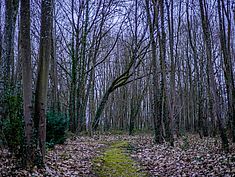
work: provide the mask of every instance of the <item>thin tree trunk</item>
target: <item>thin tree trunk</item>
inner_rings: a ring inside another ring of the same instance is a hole
[[[149,0],[146,0],[146,4],[147,18],[149,27],[150,35],[150,39],[152,51],[151,55],[152,55],[153,76],[153,114],[154,134],[154,141],[159,144],[163,143],[162,126],[161,106],[160,91],[159,80],[158,73],[157,60],[156,47],[156,43],[154,37],[154,25],[156,25],[158,28],[158,24],[154,24],[153,25],[150,13],[150,5]],[[155,3],[152,3],[155,5],[154,10],[154,18],[158,19],[159,8],[158,10]],[[155,22],[158,23],[158,22],[159,21]]]
[[[5,32],[4,36],[3,55],[3,72],[5,84],[5,89],[9,87],[12,84],[14,75],[14,42],[15,28],[17,13],[18,13],[19,1],[17,0],[5,0]]]
[[[219,97],[217,91],[217,86],[213,69],[212,56],[212,51],[209,27],[209,23],[206,8],[206,4],[204,4],[202,0],[199,0],[200,5],[200,9],[202,26],[204,37],[206,48],[207,65],[208,73],[209,90],[211,97],[212,98],[209,98],[212,102],[213,115],[217,118],[220,134],[222,142],[222,147],[223,145],[224,150],[228,151],[229,147],[228,141],[224,125],[221,115],[220,111],[219,102]]]
[[[175,89],[176,91],[175,84],[175,67],[174,48],[174,29],[173,10],[173,1],[169,1],[172,3],[170,4],[168,4],[167,0],[166,1],[166,5],[168,24],[169,37],[170,53],[170,59],[171,63],[170,65],[171,69],[170,76],[170,98],[168,94],[168,97],[169,117],[168,121],[169,125],[169,137],[168,139],[171,145],[174,146],[173,131],[173,123],[175,111]],[[180,3],[180,10],[178,11],[181,11],[181,0]],[[170,8],[171,6],[171,10]],[[180,14],[179,15],[180,17]]]
[[[218,8],[219,23],[220,33],[220,43],[223,56],[223,59],[225,67],[223,67],[225,77],[227,98],[228,100],[228,111],[229,119],[232,123],[232,132],[233,142],[235,142],[235,89],[233,72],[231,54],[231,46],[230,42],[231,34],[231,20],[229,16],[230,15],[225,15],[230,12],[227,11],[227,13],[224,12],[226,8],[224,4],[221,0],[217,0]],[[227,25],[227,33],[225,30],[225,22]],[[227,19],[227,24],[225,21],[224,15]]]
[[[169,110],[168,105],[168,99],[166,89],[167,85],[166,76],[166,59],[165,61],[166,55],[166,36],[164,24],[165,13],[164,12],[164,0],[159,0],[160,18],[160,25],[161,31],[158,32],[159,43],[160,51],[159,60],[160,58],[161,74],[161,106],[162,112],[161,110],[162,116],[163,121],[164,119],[165,126],[165,130],[167,139],[170,143],[172,146],[173,144],[172,123],[172,121],[168,113]]]
[[[51,104],[53,113],[54,112],[58,112],[59,110],[60,105],[59,104],[58,86],[58,79],[57,64],[56,47],[56,28],[55,19],[53,18],[52,20],[53,28],[51,36],[52,41],[51,42],[51,70],[52,88],[52,101],[51,99],[52,105]],[[55,14],[55,9],[53,6],[53,17]],[[54,4],[53,5],[54,7]]]
[[[78,128],[79,126],[79,132],[86,130],[86,110],[90,88],[91,83],[88,80],[89,87],[87,88],[87,92],[85,91],[86,89],[86,77],[87,59],[86,55],[87,41],[88,30],[89,16],[89,0],[86,0],[84,9],[84,25],[82,34],[81,45],[81,58],[80,65],[81,67],[79,73],[80,71],[79,83],[78,87],[80,91],[79,90],[78,97],[79,106],[78,119],[79,123]]]
[[[2,58],[2,54],[3,50],[2,45],[2,36],[3,38],[2,34],[1,30],[2,32],[2,1],[0,1],[0,81],[2,78],[2,74],[3,76],[2,69],[3,71],[2,64],[3,66]]]
[[[78,42],[77,44],[78,40],[79,33],[78,29],[75,29],[74,12],[74,0],[72,0],[72,4],[71,8],[72,14],[72,23],[73,21],[72,29],[71,54],[70,52],[72,63],[71,76],[71,80],[69,100],[69,115],[70,119],[69,124],[69,130],[73,133],[77,132],[76,131],[76,100],[77,92],[76,94],[77,88],[77,83],[76,85],[77,80],[78,54],[77,56],[78,48],[77,50]],[[76,42],[76,50],[75,47],[75,40]],[[79,19],[80,18],[78,18],[77,23]]]
[[[131,60],[128,67],[123,74],[122,74],[115,79],[109,87],[102,98],[102,99],[97,109],[92,125],[92,128],[95,132],[97,129],[100,121],[100,117],[103,111],[108,100],[109,96],[112,92],[118,88],[123,86],[127,84],[128,82],[129,77],[131,76],[130,71],[133,65],[133,60]]]

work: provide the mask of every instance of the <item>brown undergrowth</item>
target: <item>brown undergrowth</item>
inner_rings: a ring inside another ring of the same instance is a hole
[[[196,135],[189,135],[178,139],[175,143],[175,147],[170,147],[167,143],[160,145],[153,144],[153,139],[151,135],[138,135],[134,136],[120,135],[97,135],[91,138],[86,136],[69,139],[62,145],[57,145],[52,149],[47,151],[45,168],[41,169],[35,168],[30,171],[28,171],[18,168],[16,164],[17,159],[6,149],[0,149],[0,176],[67,176],[71,177],[84,176],[90,177],[98,175],[94,173],[94,159],[101,156],[107,150],[109,155],[116,151],[122,153],[121,149],[115,147],[115,142],[128,142],[130,150],[125,156],[128,160],[134,159],[143,171],[148,172],[149,176],[235,176],[235,145],[230,143],[230,152],[226,154],[221,150],[219,138],[205,138],[201,139]],[[114,142],[114,149],[110,148]]]

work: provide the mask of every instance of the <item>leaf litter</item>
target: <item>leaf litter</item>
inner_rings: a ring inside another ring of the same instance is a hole
[[[129,155],[140,165],[141,170],[147,172],[151,176],[188,176],[192,177],[201,176],[235,176],[235,144],[230,143],[230,153],[224,153],[221,149],[219,138],[213,138],[209,137],[201,139],[196,135],[190,135],[179,138],[175,142],[175,146],[171,147],[166,143],[159,145],[153,143],[153,137],[150,135],[138,135],[134,136],[122,135],[96,135],[92,137],[83,136],[69,139],[62,145],[57,145],[51,150],[47,151],[45,168],[41,169],[34,167],[31,171],[27,171],[18,167],[17,166],[17,158],[6,149],[0,147],[0,177],[5,176],[48,176],[59,177],[66,176],[75,177],[80,176],[95,177],[93,160],[95,158],[102,155],[103,151],[109,147],[110,142],[123,141],[128,141],[130,145]]]
[[[230,152],[226,154],[221,150],[220,143],[218,138],[206,138],[200,139],[199,136],[193,135],[189,135],[191,136],[181,138],[176,141],[174,147],[170,146],[166,143],[159,145],[154,144],[151,137],[146,137],[133,142],[137,149],[137,150],[133,152],[132,157],[138,160],[144,168],[150,172],[151,176],[212,176],[235,176],[235,146],[233,143],[231,146]]]

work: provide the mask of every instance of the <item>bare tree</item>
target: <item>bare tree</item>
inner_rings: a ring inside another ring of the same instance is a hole
[[[53,4],[53,0],[42,0],[41,9],[41,29],[40,42],[39,61],[38,72],[36,88],[35,97],[35,113],[34,122],[36,134],[37,147],[39,146],[40,151],[39,152],[39,157],[42,161],[40,162],[43,163],[44,161],[45,154],[46,128],[46,116],[47,94],[48,85],[49,65],[50,61],[51,43],[51,36],[52,26]]]
[[[24,112],[25,131],[26,143],[26,166],[31,166],[32,164],[32,136],[33,130],[32,111],[31,113],[32,107],[32,75],[31,56],[30,35],[30,0],[22,0],[21,2],[20,17],[21,17],[20,24],[20,29],[21,33],[20,40],[20,55],[22,63],[23,92]]]
[[[228,150],[229,146],[227,136],[225,132],[224,123],[221,116],[221,113],[219,105],[219,97],[218,93],[217,86],[213,69],[212,56],[212,52],[211,39],[209,25],[210,24],[208,20],[208,14],[205,2],[204,2],[201,0],[199,0],[200,6],[200,10],[202,26],[204,37],[206,50],[207,64],[207,70],[209,90],[209,98],[211,102],[212,106],[213,116],[217,118],[218,120],[218,124],[223,147],[226,150]]]
[[[2,67],[3,67],[5,86],[8,87],[12,84],[14,72],[14,42],[15,28],[16,20],[18,12],[19,2],[18,0],[5,0],[5,23],[3,49],[4,49],[3,54],[3,63]]]
[[[3,51],[2,44],[2,36],[3,38],[2,33],[2,2],[0,2],[0,66],[2,66],[2,49]],[[2,71],[1,72],[2,68],[0,67],[0,74]]]
[[[152,56],[153,74],[153,118],[155,137],[155,142],[157,143],[161,143],[163,142],[162,127],[162,121],[160,111],[160,107],[161,105],[159,95],[160,92],[159,85],[158,69],[157,64],[156,43],[154,35],[155,30],[155,24],[151,21],[157,20],[159,11],[160,10],[155,7],[154,6],[154,11],[155,17],[154,15],[154,20],[152,20],[150,12],[151,7],[150,4],[149,0],[146,0],[146,7],[147,17],[150,35],[150,40],[152,52]],[[154,23],[158,23],[158,20],[157,22]]]
[[[227,1],[227,7],[225,6],[225,2],[220,0],[217,0],[218,8],[219,25],[220,33],[220,43],[223,56],[223,59],[225,67],[223,68],[225,77],[226,87],[227,91],[228,107],[228,112],[229,118],[232,123],[232,132],[233,142],[235,142],[235,89],[233,71],[232,61],[231,48],[231,40],[230,42],[231,36],[231,8],[230,1]],[[227,25],[227,29],[226,31],[225,22]]]

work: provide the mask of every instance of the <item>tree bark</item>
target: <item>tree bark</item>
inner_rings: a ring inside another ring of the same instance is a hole
[[[167,0],[166,1],[166,5],[168,24],[169,37],[170,55],[170,62],[171,62],[170,66],[171,70],[170,75],[170,98],[168,94],[168,98],[169,116],[168,120],[169,128],[168,133],[169,131],[169,135],[168,139],[170,143],[173,147],[174,144],[173,131],[173,123],[175,111],[175,89],[176,91],[175,84],[175,67],[174,48],[174,30],[173,11],[173,5],[174,5],[173,1],[169,1],[172,3],[168,4]],[[181,10],[181,0],[180,2],[180,12]],[[180,14],[179,15],[180,17]]]
[[[3,72],[5,84],[5,89],[10,87],[9,86],[13,83],[14,71],[14,42],[15,28],[17,13],[18,13],[19,1],[17,0],[5,0],[5,32],[4,36],[3,55],[3,63],[2,68],[3,66]]]
[[[41,26],[40,43],[39,60],[38,73],[36,86],[35,101],[35,113],[34,122],[36,133],[37,148],[39,146],[40,151],[38,152],[39,154],[39,160],[42,160],[38,163],[44,163],[45,159],[44,160],[45,155],[46,127],[46,112],[47,98],[48,82],[49,68],[51,49],[51,34],[52,28],[53,4],[53,0],[42,0],[41,9]]]
[[[224,150],[228,151],[229,147],[228,141],[224,125],[221,115],[220,111],[219,102],[219,97],[217,91],[217,86],[213,69],[212,56],[211,38],[209,28],[209,23],[206,8],[206,4],[201,0],[199,0],[201,17],[202,26],[205,44],[206,48],[207,66],[207,70],[209,86],[209,95],[211,95],[211,97],[209,98],[212,103],[213,116],[217,118],[220,134],[222,142],[222,147],[223,145]]]
[[[20,38],[20,56],[22,63],[22,70],[23,88],[23,92],[24,114],[25,132],[26,142],[26,166],[29,166],[28,167],[32,165],[32,141],[33,127],[32,112],[31,114],[32,108],[32,75],[31,56],[30,35],[30,0],[22,0],[21,2],[20,17],[20,29],[21,33]]]
[[[162,126],[161,106],[160,91],[159,81],[158,72],[157,61],[156,46],[156,42],[154,38],[154,29],[155,25],[158,27],[158,24],[154,24],[153,25],[150,13],[150,5],[149,0],[146,0],[146,4],[147,18],[149,27],[150,35],[150,39],[152,51],[151,56],[152,54],[152,63],[151,61],[153,68],[153,112],[152,110],[153,115],[154,133],[154,141],[159,144],[163,143]],[[155,3],[152,3],[155,5],[154,10],[154,18],[157,19],[159,11],[158,10]],[[158,23],[158,21],[155,22]]]
[[[52,20],[53,28],[51,36],[51,68],[50,68],[52,84],[52,98],[51,103],[52,111],[55,112],[59,112],[60,110],[59,98],[58,89],[58,78],[57,63],[56,46],[56,24],[54,17]],[[53,17],[55,14],[55,4],[53,4]]]
[[[2,54],[3,50],[2,45],[2,36],[3,38],[2,33],[0,33],[0,65],[1,67],[3,63],[2,62]],[[2,31],[2,25],[3,27],[2,22],[2,0],[0,3],[0,31]],[[0,75],[0,81],[2,78],[3,73],[2,75],[2,69],[4,68],[0,67],[0,73],[1,77]]]
[[[228,111],[229,119],[232,123],[232,137],[234,143],[235,141],[235,89],[233,71],[232,61],[231,54],[231,45],[230,41],[231,35],[231,20],[229,15],[227,15],[230,11],[224,12],[226,8],[223,1],[219,0],[217,0],[218,8],[219,23],[220,33],[220,39],[221,51],[223,56],[224,66],[226,67],[223,67],[225,78],[226,86],[226,90],[228,102]],[[225,22],[227,24],[227,33],[225,27],[225,26]],[[227,23],[225,21],[225,16],[227,20]],[[228,10],[230,10],[229,7]]]

